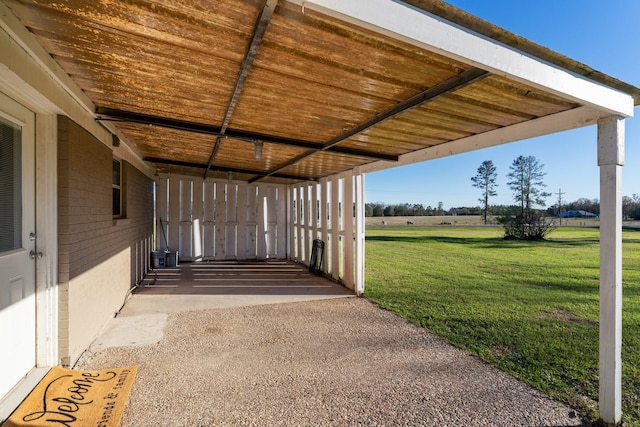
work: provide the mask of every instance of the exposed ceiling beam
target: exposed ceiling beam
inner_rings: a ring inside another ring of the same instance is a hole
[[[221,127],[202,123],[181,120],[127,111],[105,107],[96,107],[97,121],[110,121],[134,123],[155,126],[183,131],[230,138],[252,142],[257,141],[310,149],[320,149],[320,144],[304,140],[294,139],[234,129],[226,129],[226,133],[221,133]],[[378,160],[397,161],[399,156],[370,151],[343,147],[332,147],[327,151],[341,154]]]
[[[474,150],[478,150],[509,143],[537,137],[571,129],[575,129],[596,124],[598,119],[608,114],[591,107],[582,106],[572,109],[503,127],[433,146],[401,155],[399,161],[394,163],[382,162],[374,162],[364,165],[359,169],[364,173],[368,173],[454,155]]]
[[[201,163],[190,162],[168,159],[152,157],[143,157],[143,160],[148,162],[173,166],[189,167],[201,169],[207,166]],[[210,166],[208,170],[224,172],[230,172],[254,175],[264,175],[265,171],[250,170],[246,169],[232,168],[217,166]],[[270,176],[277,178],[290,179],[300,181],[314,181],[318,179],[316,177],[282,174],[274,174]]]
[[[236,80],[234,88],[230,97],[222,123],[220,133],[225,134],[241,93],[244,87],[245,82],[253,63],[269,23],[277,5],[277,0],[264,0],[249,45],[247,49]],[[213,161],[220,146],[220,138],[218,138],[213,148],[203,175],[203,179],[206,179],[207,173]]]
[[[477,81],[489,75],[488,71],[473,67],[432,87],[404,100],[397,104],[346,131],[339,135],[324,143],[318,148],[312,149],[296,157],[273,169],[264,176],[253,178],[250,183],[269,176],[282,170],[319,151],[330,150],[343,141],[357,134],[367,130],[399,115],[407,111],[422,105]]]
[[[331,148],[350,137],[367,130],[399,115],[407,111],[427,103],[487,76],[489,73],[484,70],[476,68],[471,68],[439,84],[402,101],[394,106],[376,115],[330,140],[322,144],[321,150],[326,150]]]

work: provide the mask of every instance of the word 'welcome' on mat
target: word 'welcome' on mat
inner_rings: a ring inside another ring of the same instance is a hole
[[[118,427],[137,372],[137,366],[96,371],[83,371],[73,370],[57,367],[52,368],[1,427],[34,426],[77,426]]]

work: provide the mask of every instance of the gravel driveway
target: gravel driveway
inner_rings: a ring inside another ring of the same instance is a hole
[[[122,422],[123,426],[491,426],[580,426],[580,420],[572,410],[509,376],[487,365],[361,297],[169,313],[158,343],[95,349],[86,353],[77,368],[94,369],[131,365],[139,365],[138,375]]]

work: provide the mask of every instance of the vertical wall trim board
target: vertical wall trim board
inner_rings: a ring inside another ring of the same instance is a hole
[[[204,197],[203,192],[203,188],[204,184],[202,180],[194,180],[193,183],[192,224],[192,260],[202,260],[203,256],[203,225],[204,221],[203,212]]]
[[[157,218],[156,225],[156,250],[163,252],[167,249],[168,236],[166,235],[168,223],[167,224],[168,216],[168,178],[164,177],[158,179],[156,187],[156,202],[157,206],[156,211]]]
[[[226,246],[225,244],[226,230],[226,208],[225,204],[226,196],[226,183],[220,181],[216,182],[215,203],[215,236],[216,240],[215,255],[215,260],[225,260],[226,256],[225,250]]]
[[[276,237],[276,243],[277,247],[276,252],[278,259],[287,259],[287,217],[288,219],[287,210],[287,187],[282,185],[277,187],[277,199],[276,218],[277,222]]]

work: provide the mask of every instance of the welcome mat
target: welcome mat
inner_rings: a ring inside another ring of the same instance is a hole
[[[56,367],[52,368],[47,374],[1,427],[72,426],[118,427],[137,372],[137,366],[123,368],[109,369],[97,371],[79,371]]]

